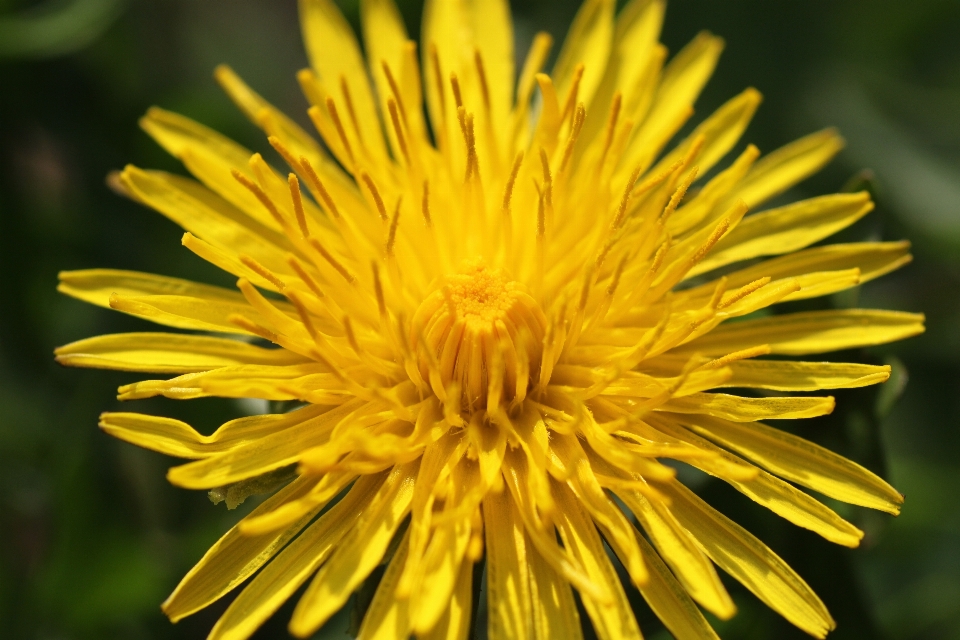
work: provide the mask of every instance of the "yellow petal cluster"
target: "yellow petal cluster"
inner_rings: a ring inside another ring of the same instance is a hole
[[[360,630],[360,638],[468,638],[479,562],[484,567],[490,638],[581,638],[575,588],[599,638],[641,638],[626,592],[635,587],[677,638],[716,638],[700,609],[725,619],[736,613],[717,566],[802,630],[821,638],[835,625],[823,602],[772,550],[677,482],[673,459],[713,475],[788,520],[842,546],[857,547],[863,533],[795,484],[838,500],[897,514],[903,498],[883,480],[857,464],[760,421],[821,416],[833,410],[834,398],[803,393],[881,383],[889,377],[889,367],[768,357],[807,356],[899,340],[923,331],[922,316],[877,309],[755,314],[778,303],[828,295],[883,275],[909,261],[908,245],[897,241],[813,246],[871,211],[868,193],[833,194],[768,209],[763,205],[822,167],[843,145],[834,130],[818,132],[764,156],[752,145],[728,160],[761,100],[752,88],[728,101],[675,146],[666,147],[687,121],[724,45],[705,32],[669,59],[658,38],[665,7],[663,0],[631,0],[616,16],[614,0],[585,0],[549,76],[542,71],[553,43],[547,34],[536,35],[520,70],[514,69],[513,32],[507,0],[427,0],[421,45],[410,40],[393,0],[362,0],[363,48],[332,0],[300,0],[303,33],[311,66],[298,74],[319,140],[269,104],[226,66],[215,77],[284,161],[283,169],[186,117],[152,108],[140,124],[193,178],[127,166],[116,182],[126,194],[184,227],[184,247],[238,278],[236,290],[135,272],[92,270],[62,273],[60,291],[77,298],[191,333],[130,333],[88,338],[56,350],[61,364],[173,375],[121,386],[120,399],[226,397],[298,402],[293,412],[233,419],[207,437],[178,420],[135,413],[106,413],[100,427],[120,439],[190,461],[169,471],[169,480],[180,487],[218,491],[232,500],[283,485],[213,545],[162,606],[174,622],[241,588],[209,637],[246,639],[305,583],[289,629],[306,638],[334,615],[380,564],[386,568]],[[622,585],[606,545],[633,583]]]

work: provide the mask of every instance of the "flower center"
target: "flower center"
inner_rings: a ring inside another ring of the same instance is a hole
[[[539,368],[546,322],[539,305],[519,282],[508,280],[501,270],[478,264],[447,278],[445,284],[425,299],[414,315],[412,340],[417,346],[420,373],[431,385],[438,396],[444,397],[455,383],[459,389],[461,409],[470,411],[524,397]]]

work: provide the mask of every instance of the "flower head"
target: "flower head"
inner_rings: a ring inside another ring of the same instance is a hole
[[[124,193],[181,224],[186,248],[238,278],[237,291],[141,273],[95,269],[61,274],[63,293],[191,333],[138,333],[94,337],[58,349],[62,364],[178,375],[121,386],[120,398],[223,396],[298,402],[295,411],[232,420],[207,437],[178,420],[132,413],[104,413],[101,428],[123,440],[193,461],[169,470],[171,483],[235,503],[254,493],[274,492],[211,548],[162,606],[175,622],[245,584],[214,629],[212,638],[246,638],[303,584],[309,583],[289,623],[293,634],[305,638],[327,621],[380,564],[387,566],[359,634],[363,637],[468,637],[477,563],[484,563],[491,638],[578,638],[580,631],[574,588],[600,638],[641,637],[606,542],[655,613],[678,638],[716,637],[699,608],[728,619],[736,610],[716,571],[717,565],[798,627],[821,638],[835,625],[820,599],[772,550],[684,487],[664,460],[678,460],[718,477],[779,515],[836,543],[855,548],[864,534],[794,484],[839,500],[896,514],[903,498],[883,480],[853,462],[759,421],[820,416],[833,410],[834,399],[805,393],[880,383],[890,375],[887,367],[779,358],[885,343],[922,332],[922,316],[871,309],[754,314],[778,303],[827,295],[877,277],[910,261],[907,243],[876,242],[810,247],[872,210],[867,193],[842,193],[763,210],[763,204],[822,167],[843,145],[836,132],[823,130],[763,157],[753,145],[711,173],[735,146],[761,99],[753,88],[731,99],[673,148],[664,149],[686,121],[722,50],[722,40],[703,33],[670,60],[657,39],[664,11],[662,0],[633,0],[615,17],[613,0],[586,0],[549,75],[540,73],[552,44],[548,35],[537,35],[517,75],[509,10],[505,0],[428,0],[419,52],[390,0],[361,2],[366,57],[332,0],[301,0],[302,25],[312,67],[298,75],[320,143],[222,66],[215,76],[287,165],[281,173],[263,158],[183,116],[152,108],[141,126],[197,179],[128,167],[116,179]]]

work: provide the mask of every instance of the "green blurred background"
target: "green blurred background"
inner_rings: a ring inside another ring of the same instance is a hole
[[[109,192],[103,177],[127,163],[180,171],[137,127],[137,118],[152,104],[187,114],[260,151],[268,146],[220,92],[210,76],[214,65],[226,61],[263,95],[304,123],[306,109],[293,75],[305,64],[293,0],[0,0],[0,612],[0,638],[204,638],[225,602],[173,626],[160,613],[159,604],[207,547],[246,510],[228,512],[202,494],[169,487],[163,474],[172,461],[108,438],[95,427],[99,411],[120,409],[114,387],[134,379],[126,374],[62,369],[52,361],[53,347],[93,334],[148,329],[145,323],[61,297],[55,291],[57,271],[102,266],[155,272],[230,285],[231,281],[179,246],[180,232],[171,222]],[[848,148],[826,170],[787,195],[797,199],[864,183],[875,193],[877,211],[842,235],[844,239],[912,239],[915,262],[882,280],[813,305],[881,307],[927,313],[927,334],[889,347],[839,355],[855,361],[893,363],[896,376],[882,388],[839,392],[836,414],[789,427],[884,474],[908,499],[898,519],[856,508],[841,511],[868,533],[860,549],[837,548],[759,508],[721,483],[693,479],[702,495],[772,546],[820,593],[840,625],[831,638],[960,638],[960,195],[960,1],[953,0],[814,0],[802,2],[671,0],[663,40],[673,53],[703,28],[728,40],[717,74],[698,104],[698,119],[748,85],[758,87],[766,99],[745,137],[767,152],[809,131],[836,124],[848,139]],[[263,409],[254,403],[202,400],[183,403],[160,399],[122,408],[179,417],[207,433],[228,418]],[[579,0],[515,0],[517,50],[523,52],[537,28],[562,38]],[[728,580],[741,613],[717,627],[724,638],[789,638],[802,636]],[[422,0],[400,2],[411,33],[418,33]],[[339,639],[350,624],[349,605],[319,636]],[[647,638],[669,638],[648,610],[637,607]],[[256,636],[284,638],[289,606]],[[344,11],[356,25],[357,1],[342,0]]]

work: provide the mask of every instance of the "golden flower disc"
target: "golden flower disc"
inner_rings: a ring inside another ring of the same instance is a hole
[[[433,385],[441,397],[454,386],[460,390],[462,408],[472,411],[484,407],[492,395],[509,401],[524,396],[531,380],[535,378],[539,367],[546,321],[540,306],[521,283],[510,279],[502,270],[474,262],[460,273],[445,278],[445,283],[425,299],[416,312],[412,325],[417,335],[410,336],[416,345],[421,337],[425,345],[418,349],[420,374]]]

